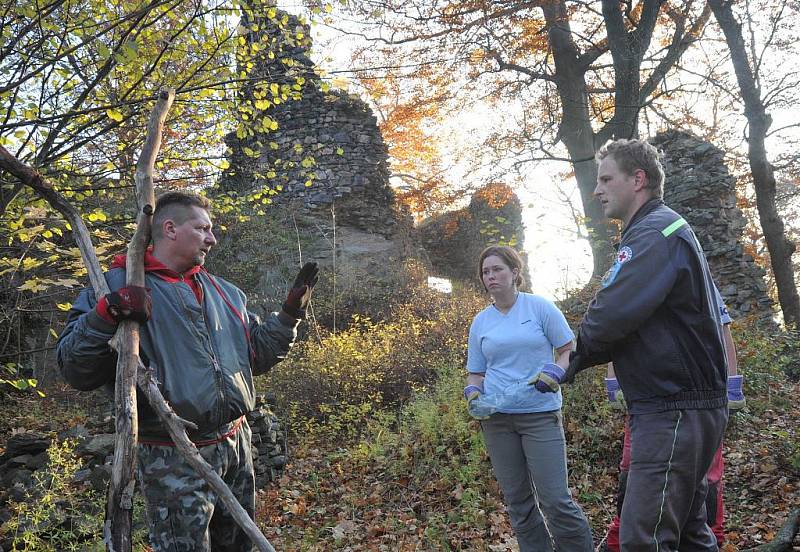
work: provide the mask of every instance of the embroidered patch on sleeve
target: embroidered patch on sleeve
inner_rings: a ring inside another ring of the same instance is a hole
[[[618,250],[616,259],[618,263],[622,264],[628,261],[632,258],[633,254],[632,250],[627,246],[622,247]]]
[[[614,263],[610,269],[606,272],[601,281],[601,287],[605,288],[612,284],[616,278],[623,264],[629,261],[632,257],[633,253],[630,247],[626,246],[620,248],[616,256]]]

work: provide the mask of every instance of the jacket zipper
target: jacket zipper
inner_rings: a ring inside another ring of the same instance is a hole
[[[211,359],[215,373],[215,377],[219,402],[217,414],[217,419],[214,424],[219,427],[224,414],[226,399],[224,388],[224,379],[221,367],[218,362],[213,340],[211,338],[211,332],[209,327],[204,304],[200,303],[201,314],[206,330],[209,344]],[[205,291],[199,278],[198,277],[197,282],[203,292],[201,296],[205,299],[206,295]],[[186,283],[182,273],[180,277],[183,283]]]

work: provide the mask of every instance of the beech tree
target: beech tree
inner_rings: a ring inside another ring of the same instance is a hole
[[[267,56],[280,60],[285,56],[282,42],[249,41],[248,13],[256,13],[282,30],[282,20],[266,1],[232,2],[224,0],[89,0],[77,3],[71,0],[0,0],[0,143],[14,159],[38,171],[67,200],[75,205],[91,229],[101,261],[120,251],[133,229],[135,201],[133,191],[136,150],[143,141],[149,108],[161,88],[175,89],[177,100],[170,111],[157,171],[156,189],[183,187],[203,188],[212,185],[226,165],[223,137],[232,130],[247,134],[268,118],[265,108],[252,107],[239,97],[239,90],[253,78],[250,71],[256,58]],[[46,331],[59,312],[69,308],[68,300],[87,272],[68,235],[72,227],[8,170],[0,168],[0,358],[12,377],[34,354],[51,348],[55,336]],[[215,202],[220,210],[232,208],[240,198],[223,195]],[[258,82],[269,90],[271,84],[261,75]],[[44,332],[24,331],[28,329],[44,325]]]
[[[180,175],[181,185],[207,186],[213,179],[213,168],[223,168],[219,154],[221,138],[230,129],[246,134],[269,118],[242,104],[237,92],[251,77],[249,61],[257,52],[279,58],[281,50],[269,51],[273,43],[257,43],[244,39],[252,30],[248,24],[234,25],[232,6],[203,0],[161,0],[123,2],[55,0],[48,5],[4,0],[0,14],[0,34],[2,38],[0,96],[3,100],[0,118],[0,229],[11,253],[0,258],[0,274],[8,285],[0,291],[4,304],[3,314],[13,323],[24,301],[48,289],[80,286],[78,279],[58,277],[64,258],[71,259],[74,276],[88,274],[98,294],[108,292],[96,254],[106,258],[110,248],[122,243],[126,230],[110,240],[109,232],[89,232],[83,222],[102,223],[112,214],[122,215],[120,191],[138,184],[140,205],[132,204],[140,222],[128,256],[128,278],[143,278],[141,260],[149,239],[149,221],[154,203],[153,171],[165,117],[174,93],[165,95],[138,165],[133,165],[147,129],[147,112],[161,87],[174,86],[180,97],[172,112],[169,155],[159,164],[163,187],[174,186],[173,175]],[[123,323],[126,338],[113,343],[125,368],[117,369],[117,445],[103,542],[112,550],[130,550],[134,454],[136,443],[136,406],[133,388],[138,373],[139,385],[200,473],[204,474],[261,550],[273,550],[215,473],[206,467],[182,430],[186,424],[175,419],[138,357],[138,340]],[[273,19],[268,4],[258,0],[235,8],[246,22],[254,9]],[[19,359],[28,355],[11,339],[14,323],[5,326],[3,348],[9,344]],[[192,173],[203,164],[208,168],[204,174]],[[135,251],[140,261],[136,267],[131,266]],[[66,237],[72,230],[77,248]],[[101,245],[94,251],[92,237]]]

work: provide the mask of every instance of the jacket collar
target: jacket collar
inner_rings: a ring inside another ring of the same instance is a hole
[[[152,254],[152,248],[148,248],[145,252],[144,261],[146,273],[152,273],[164,280],[170,282],[175,282],[190,278],[202,270],[203,266],[195,266],[181,273],[172,270],[168,268]],[[125,268],[126,264],[126,255],[122,254],[115,257],[110,268]]]
[[[662,198],[652,198],[640,207],[629,222],[622,231],[622,235],[624,236],[626,232],[640,220],[657,208],[664,205]]]

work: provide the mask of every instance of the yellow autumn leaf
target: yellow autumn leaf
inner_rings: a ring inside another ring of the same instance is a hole
[[[124,116],[119,110],[115,109],[109,109],[106,111],[106,115],[111,119],[118,122],[122,121],[124,118]]]

